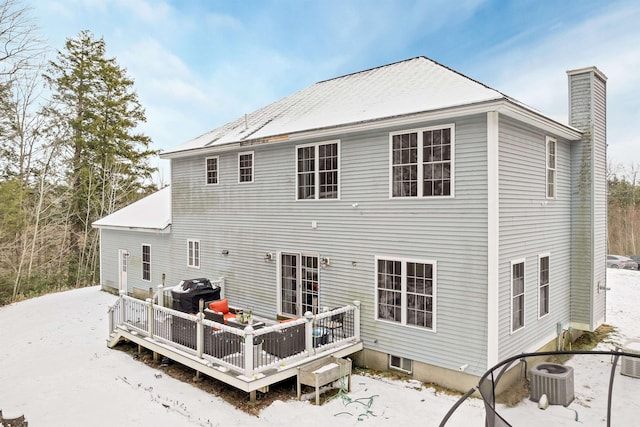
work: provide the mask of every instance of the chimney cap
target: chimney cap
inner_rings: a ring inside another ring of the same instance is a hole
[[[580,69],[567,70],[567,74],[568,76],[572,76],[581,74],[585,74],[593,72],[595,74],[604,81],[607,81],[607,76],[600,70],[597,67],[593,66],[589,66],[591,67],[579,68]]]

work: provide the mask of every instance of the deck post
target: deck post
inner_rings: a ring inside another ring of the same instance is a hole
[[[244,375],[248,378],[253,378],[254,360],[254,345],[253,334],[254,330],[252,326],[249,325],[244,328],[244,333],[243,337],[244,343]]]
[[[165,307],[164,294],[164,284],[160,284],[159,286],[158,284],[158,289],[156,294],[158,297],[158,305],[162,307]]]
[[[304,313],[304,317],[306,318],[307,322],[305,325],[305,346],[308,357],[309,356],[313,355],[313,331],[314,321],[313,323],[314,318],[313,314],[309,311]]]
[[[224,276],[223,276],[219,278],[220,287],[221,289],[220,298],[223,299],[225,298],[225,280]]]
[[[148,298],[147,297],[146,302],[148,305],[147,321],[148,323],[148,332],[149,338],[153,338],[153,334],[154,332],[153,327],[154,319],[154,315],[153,298]]]
[[[120,306],[120,314],[119,325],[123,325],[125,322],[125,307],[124,296],[126,295],[126,291],[124,290],[120,290],[119,292]]]
[[[198,313],[196,313],[196,349],[198,357],[202,359],[204,348],[204,326],[202,322],[204,318],[204,312],[203,314],[204,306],[204,300],[200,298],[198,308]]]
[[[360,316],[361,312],[360,311],[361,303],[358,299],[352,302],[356,308],[354,311],[354,337],[359,340],[360,338]]]
[[[113,311],[115,307],[119,302],[120,301],[116,301],[116,304],[115,304],[109,308],[108,312],[109,328],[109,335],[110,335],[114,332],[115,328],[114,321],[114,316]]]
[[[202,359],[203,355],[204,345],[204,324],[203,326],[204,313],[201,311],[196,314],[196,330],[197,334],[196,341],[196,346],[198,357]]]

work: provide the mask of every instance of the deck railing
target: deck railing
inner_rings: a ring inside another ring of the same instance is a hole
[[[281,369],[290,364],[320,353],[328,354],[346,344],[359,341],[360,309],[357,301],[350,305],[315,315],[308,313],[305,317],[282,323],[275,322],[255,330],[251,324],[241,329],[205,319],[202,313],[191,315],[155,304],[154,299],[150,298],[144,301],[121,294],[118,300],[109,310],[110,333],[120,327],[151,339],[202,359],[203,363],[217,366],[221,369],[234,371],[250,378],[268,370]]]

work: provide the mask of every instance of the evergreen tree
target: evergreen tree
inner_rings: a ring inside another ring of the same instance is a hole
[[[155,169],[149,165],[149,159],[158,152],[149,148],[150,138],[136,131],[137,126],[146,120],[144,111],[133,88],[134,82],[118,64],[114,58],[107,58],[104,39],[96,39],[89,31],[83,31],[75,38],[67,39],[64,51],[59,51],[56,60],[51,62],[45,77],[52,91],[53,106],[46,111],[59,144],[66,150],[69,191],[68,213],[69,223],[69,240],[72,258],[69,262],[69,283],[77,286],[91,281],[96,273],[98,248],[97,235],[91,228],[91,223],[101,217],[140,197],[150,186],[150,178]]]

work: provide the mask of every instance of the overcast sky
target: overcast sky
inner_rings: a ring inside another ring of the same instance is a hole
[[[595,65],[608,77],[608,126],[609,162],[627,167],[640,164],[640,147],[637,136],[640,119],[640,2],[623,0],[521,0],[515,1],[449,0],[317,0],[242,0],[37,0],[29,2],[34,20],[53,49],[62,50],[66,39],[87,28],[106,42],[108,56],[115,57],[133,79],[148,120],[142,130],[153,139],[155,149],[168,149],[319,81],[418,56],[426,56],[525,103],[562,122],[567,122],[567,70]],[[166,161],[159,161],[165,183],[169,180]]]

